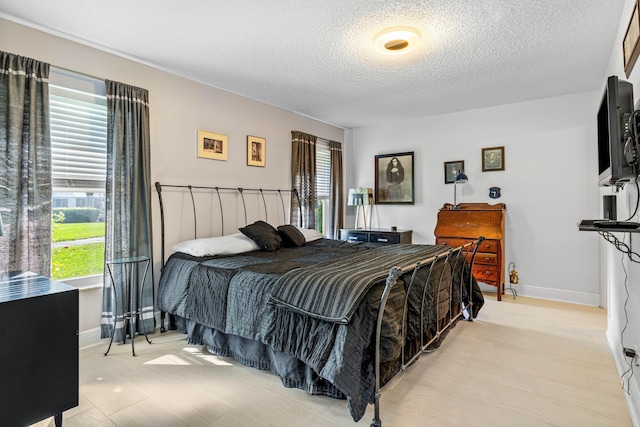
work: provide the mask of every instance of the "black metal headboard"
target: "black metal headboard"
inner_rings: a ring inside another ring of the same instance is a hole
[[[161,245],[162,267],[166,261],[165,254],[166,239],[165,236],[165,212],[163,198],[163,189],[181,189],[188,192],[193,213],[193,224],[194,228],[193,239],[198,238],[198,226],[196,204],[196,200],[194,196],[194,191],[207,191],[211,193],[213,197],[217,199],[220,210],[220,214],[219,218],[222,232],[223,235],[225,230],[224,223],[224,214],[223,203],[221,193],[231,193],[239,196],[242,203],[242,208],[244,215],[244,222],[246,226],[248,221],[245,194],[251,194],[258,195],[262,202],[264,209],[265,221],[269,222],[267,205],[265,194],[271,194],[279,198],[282,208],[283,221],[281,225],[289,222],[287,215],[289,208],[285,206],[285,198],[283,194],[287,195],[289,207],[293,205],[290,201],[295,200],[301,219],[301,205],[298,193],[295,189],[291,190],[233,187],[205,186],[163,184],[156,181],[155,186],[158,196],[160,211]]]

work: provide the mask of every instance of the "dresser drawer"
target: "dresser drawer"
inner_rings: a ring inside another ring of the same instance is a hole
[[[436,244],[446,245],[455,247],[463,245],[478,239],[469,239],[450,237],[436,237]],[[480,246],[479,251],[481,252],[498,253],[498,248],[499,242],[496,240],[484,240]]]
[[[346,240],[354,242],[357,241],[364,242],[368,242],[369,240],[369,233],[365,232],[353,231],[348,231],[346,234]]]
[[[477,281],[483,282],[495,285],[498,281],[498,265],[484,265],[474,264],[473,269],[473,275]]]
[[[474,263],[480,265],[497,265],[498,263],[497,254],[494,253],[478,252],[477,251]],[[469,259],[471,258],[472,254],[468,254],[467,257]]]
[[[369,241],[376,243],[388,243],[395,244],[400,243],[400,235],[397,233],[369,233]]]
[[[436,237],[436,244],[443,245],[445,245],[455,247],[463,245],[472,241],[476,239],[453,238],[452,236],[451,238],[445,237]]]

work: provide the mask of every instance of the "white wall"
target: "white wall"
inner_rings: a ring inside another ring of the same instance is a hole
[[[151,180],[169,184],[215,185],[220,186],[289,189],[290,184],[291,130],[297,130],[335,141],[343,141],[344,130],[320,122],[167,73],[163,71],[4,20],[0,19],[0,49],[46,62],[59,67],[101,78],[119,81],[149,90],[151,138]],[[198,128],[227,135],[229,143],[229,156],[227,162],[196,158],[196,136]],[[81,292],[81,330],[99,327],[101,289]],[[246,165],[246,135],[266,137],[266,167],[250,167]],[[156,284],[159,278],[160,258],[160,237],[157,200],[154,195],[153,203],[154,239],[154,267]]]
[[[517,286],[518,294],[595,305],[600,303],[598,273],[598,242],[592,236],[578,230],[580,219],[601,217],[598,203],[595,114],[601,94],[594,92],[461,112],[388,125],[371,126],[352,130],[347,135],[350,147],[347,170],[347,186],[374,186],[374,156],[378,154],[409,151],[415,151],[415,206],[376,205],[374,209],[373,226],[413,229],[413,243],[435,243],[434,231],[438,209],[446,202],[453,203],[453,184],[444,184],[444,161],[464,160],[469,182],[458,188],[458,202],[506,203],[506,263],[515,262],[521,280]],[[505,171],[482,172],[481,148],[505,146]],[[493,186],[501,187],[501,199],[489,199],[489,189]]]
[[[600,239],[601,251],[602,281],[608,291],[608,323],[607,336],[619,373],[624,381],[624,386],[630,393],[625,393],[634,425],[640,426],[640,389],[638,379],[640,375],[640,368],[633,363],[633,375],[628,372],[631,360],[624,357],[622,351],[623,347],[640,349],[640,267],[637,263],[640,257],[635,255],[636,263],[629,262],[628,258],[609,244]],[[625,0],[625,7],[618,30],[618,36],[613,47],[609,65],[606,76],[616,75],[621,79],[629,81],[634,85],[634,95],[637,108],[640,104],[640,62],[636,64],[629,78],[624,73],[622,53],[622,44],[636,0]],[[617,193],[618,211],[618,219],[627,219],[634,213],[637,200],[637,184],[630,184]],[[627,243],[635,253],[639,253],[640,235],[633,233],[617,233],[618,237]],[[603,195],[615,193],[610,189],[602,190]],[[632,219],[640,222],[640,216],[636,214]],[[635,363],[640,361],[636,356]]]

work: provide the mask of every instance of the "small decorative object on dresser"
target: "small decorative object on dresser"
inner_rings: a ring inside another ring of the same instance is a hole
[[[412,234],[412,230],[393,229],[340,229],[340,239],[354,242],[369,242],[391,244],[404,243],[411,244]]]
[[[484,203],[460,203],[454,210],[453,205],[447,203],[440,209],[435,230],[436,244],[454,246],[473,241],[480,236],[486,237],[478,251],[473,268],[473,274],[477,281],[483,282],[497,287],[497,299],[500,301],[504,292],[505,277],[504,238],[504,224],[506,205],[502,203],[492,205]]]

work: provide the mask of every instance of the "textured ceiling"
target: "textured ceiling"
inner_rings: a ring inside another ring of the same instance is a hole
[[[409,119],[456,111],[601,89],[624,6],[623,0],[283,0],[192,0],[183,2],[163,0],[0,0],[0,17],[142,62],[170,72],[275,106],[347,128]],[[374,35],[391,26],[411,26],[421,33],[421,42],[417,49],[403,56],[380,55],[373,48]]]

